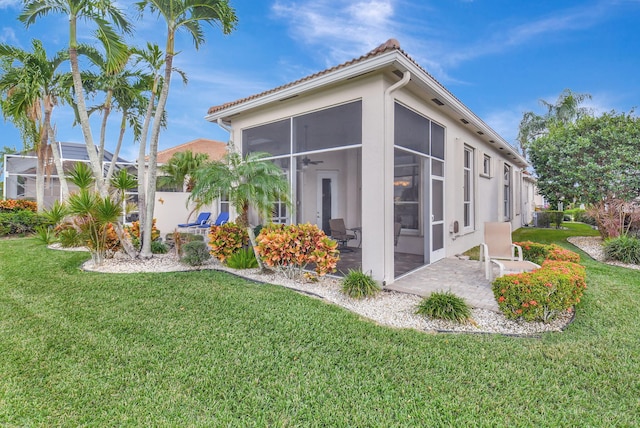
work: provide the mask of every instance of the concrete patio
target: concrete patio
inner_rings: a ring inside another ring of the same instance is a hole
[[[498,312],[498,305],[493,295],[490,282],[485,278],[484,271],[480,266],[480,262],[471,260],[462,260],[456,257],[448,257],[430,265],[418,269],[403,276],[384,289],[391,290],[423,296],[427,296],[436,291],[449,291],[461,297],[472,307],[486,309]]]

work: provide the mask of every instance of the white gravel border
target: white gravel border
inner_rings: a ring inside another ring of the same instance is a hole
[[[503,314],[484,309],[473,308],[471,321],[463,324],[428,318],[414,313],[422,298],[414,295],[384,290],[377,297],[358,300],[345,296],[340,290],[340,278],[325,277],[316,282],[289,279],[278,273],[261,273],[257,269],[239,270],[231,269],[214,260],[199,268],[191,267],[181,263],[172,254],[156,255],[148,260],[133,260],[123,257],[108,259],[100,266],[94,266],[91,260],[85,262],[82,268],[88,271],[111,273],[167,272],[211,269],[228,272],[255,281],[283,286],[343,307],[381,325],[399,328],[409,328],[432,333],[440,332],[461,333],[489,333],[520,336],[536,336],[544,332],[561,331],[573,320],[573,313],[567,312],[548,324],[507,320]]]

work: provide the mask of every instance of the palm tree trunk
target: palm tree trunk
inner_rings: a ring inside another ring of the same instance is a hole
[[[52,128],[50,124],[47,125],[51,150],[55,165],[59,182],[60,183],[61,199],[63,202],[67,200],[69,193],[68,185],[60,156],[56,142],[55,135],[55,129]]]
[[[84,96],[84,91],[78,61],[77,43],[76,34],[76,16],[72,15],[69,17],[70,27],[70,33],[69,56],[72,72],[73,83],[76,99],[76,104],[89,159],[96,181],[96,186],[99,194],[104,197],[109,193],[104,181],[102,163],[102,159],[99,158],[93,139]]]
[[[157,173],[157,156],[159,136],[163,113],[164,113],[168,96],[172,71],[173,51],[173,33],[170,32],[168,36],[165,65],[165,74],[163,83],[154,117],[150,141],[148,165],[148,179],[146,197],[146,220],[144,226],[143,236],[148,238],[143,239],[141,253],[141,257],[146,258],[151,258],[151,239],[153,214],[155,206],[155,200]]]
[[[119,136],[108,171],[105,179],[107,183],[110,183],[112,177],[115,170],[115,168],[123,140],[126,129],[126,118],[127,112],[125,109],[122,114],[122,119],[120,129]]]

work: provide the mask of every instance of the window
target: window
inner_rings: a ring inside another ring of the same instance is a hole
[[[243,140],[243,156],[253,152],[265,152],[274,156],[286,154],[290,154],[290,137],[291,133],[290,124],[290,119],[287,119],[243,130],[242,136]]]
[[[504,219],[507,220],[511,220],[511,167],[505,163],[503,172],[504,176],[503,180],[504,186],[504,207],[503,205]]]
[[[27,180],[26,177],[22,176],[17,176],[17,178],[16,197],[25,197],[26,193],[26,184]]]
[[[361,144],[362,136],[362,101],[357,101],[298,116],[293,118],[293,153],[300,153]]]
[[[487,177],[491,177],[491,158],[489,155],[485,154],[483,156],[483,170],[482,175]]]
[[[473,168],[474,150],[469,147],[465,147],[464,150],[463,179],[463,224],[465,228],[473,227],[473,197],[474,177]]]
[[[394,211],[395,221],[401,223],[403,229],[419,230],[419,212],[421,173],[421,158],[417,155],[401,150],[396,149],[394,157],[395,164],[394,171]]]

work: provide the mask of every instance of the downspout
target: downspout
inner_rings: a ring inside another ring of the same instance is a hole
[[[405,71],[401,80],[397,82],[385,90],[384,95],[384,146],[383,169],[386,175],[386,173],[389,162],[393,162],[393,157],[388,155],[388,149],[393,155],[393,134],[394,126],[391,121],[393,109],[391,94],[397,90],[405,86],[409,83],[411,76],[410,71]],[[383,282],[383,286],[387,284],[390,278],[393,283],[393,277],[389,278],[389,273],[386,262],[389,242],[388,238],[387,227],[384,227],[383,242],[383,246],[385,254],[385,265]],[[385,216],[384,214],[385,223],[388,223],[388,218],[394,214],[388,212],[394,208],[388,206],[387,201],[390,199],[388,190],[389,184],[385,182],[383,188],[383,196],[385,203]]]

